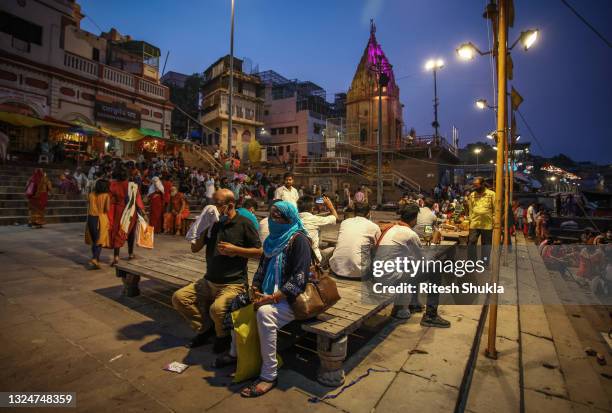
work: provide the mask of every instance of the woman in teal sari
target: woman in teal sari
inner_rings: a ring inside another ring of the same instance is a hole
[[[297,296],[303,292],[310,275],[309,270],[311,262],[311,246],[295,206],[288,202],[282,201],[276,203],[271,207],[269,221],[270,234],[266,239],[263,246],[264,252],[253,280],[254,305],[257,312],[256,316],[262,362],[259,378],[240,392],[243,397],[258,397],[273,389],[277,383],[277,333],[280,328],[292,321],[294,317],[291,305]]]

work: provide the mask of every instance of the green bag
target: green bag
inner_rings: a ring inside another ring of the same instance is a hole
[[[231,313],[235,335],[237,354],[237,366],[233,382],[238,383],[258,376],[260,372],[262,361],[260,351],[260,345],[257,328],[256,315],[253,304],[250,304]],[[281,357],[277,353],[278,365],[280,369],[283,363]]]

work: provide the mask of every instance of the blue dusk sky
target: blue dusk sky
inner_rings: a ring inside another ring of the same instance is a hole
[[[494,102],[491,61],[485,56],[466,63],[457,59],[455,49],[461,42],[472,41],[482,50],[489,49],[490,29],[482,15],[487,0],[236,0],[235,56],[249,58],[262,70],[272,69],[286,77],[313,81],[326,89],[329,101],[336,92],[346,92],[369,37],[369,20],[374,17],[377,28],[377,37],[393,67],[404,106],[404,122],[408,128],[414,127],[418,134],[430,134],[433,117],[433,77],[424,70],[424,62],[430,58],[443,58],[447,65],[438,73],[440,132],[448,137],[453,124],[459,129],[461,146],[471,142],[484,141],[486,133],[496,128],[493,111],[478,111],[473,102],[480,97]],[[526,53],[517,46],[513,52],[515,76],[511,83],[525,98],[521,110],[540,143],[535,142],[522,121],[517,119],[522,141],[532,141],[532,153],[547,156],[564,153],[576,160],[590,160],[600,163],[612,163],[612,50],[588,28],[559,0],[515,0],[515,27],[510,29],[509,40],[514,41],[523,29],[540,28],[540,36],[536,45]],[[94,33],[114,27],[136,39],[148,41],[162,49],[161,67],[167,51],[171,52],[165,69],[189,74],[202,71],[219,57],[229,52],[230,0],[153,0],[147,1],[79,0],[86,18],[82,22],[83,28]],[[608,40],[612,40],[612,5],[609,0],[568,0]]]

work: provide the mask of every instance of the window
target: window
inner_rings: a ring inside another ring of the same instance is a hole
[[[290,151],[290,145],[287,145],[286,148],[287,153],[291,152]]]
[[[271,135],[277,135],[277,128],[272,128],[271,131]]]
[[[269,115],[269,111],[268,110],[264,110],[264,116],[268,116]]]
[[[285,133],[285,129],[284,127],[280,127],[279,129],[278,127],[278,134],[281,135]]]
[[[100,50],[97,48],[93,48],[92,51],[92,60],[99,62],[100,56]]]
[[[42,45],[42,26],[32,23],[6,12],[2,11],[0,14],[0,31],[8,34],[19,40],[28,43],[33,43],[38,45]]]
[[[284,147],[282,146],[281,145],[278,149],[278,153],[281,157],[284,153]]]
[[[298,134],[298,130],[299,130],[298,126],[295,126],[295,134]]]
[[[291,134],[292,132],[292,127],[287,127],[286,130],[286,134]]]
[[[319,134],[321,133],[321,129],[322,129],[320,124],[316,123],[313,124],[314,132],[315,134]]]

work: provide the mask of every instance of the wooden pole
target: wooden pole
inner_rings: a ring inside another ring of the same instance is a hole
[[[495,179],[495,204],[492,249],[492,271],[491,282],[496,283],[499,278],[499,272],[500,256],[499,251],[501,242],[501,221],[503,205],[504,169],[504,149],[506,145],[506,124],[507,84],[506,75],[507,41],[507,0],[498,0],[498,18],[497,55],[498,101],[497,124],[498,147]],[[497,359],[496,343],[497,309],[498,298],[497,294],[491,294],[489,306],[488,339],[485,355],[490,358]]]

